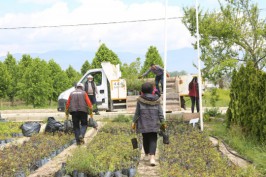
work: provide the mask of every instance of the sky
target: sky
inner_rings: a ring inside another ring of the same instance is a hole
[[[164,56],[164,20],[156,21],[99,25],[93,25],[69,27],[51,28],[17,29],[0,29],[0,56],[6,56],[7,52],[27,54],[36,53],[45,53],[53,51],[83,51],[96,52],[101,43],[105,43],[107,47],[117,53],[130,53],[141,56],[143,60],[149,46],[156,46],[163,58]],[[143,20],[147,19],[164,18],[165,12],[165,0],[7,0],[0,0],[0,28],[13,27],[38,26],[64,25],[87,24],[104,23],[122,21]],[[193,51],[191,44],[195,39],[191,37],[189,32],[182,23],[180,18],[167,21],[167,52],[180,50]],[[195,0],[168,0],[168,4],[167,13],[168,17],[182,17],[182,8],[185,6],[195,6]],[[215,0],[198,0],[200,6],[206,9],[213,9],[218,8],[218,2]],[[184,70],[191,72],[197,71],[191,64],[197,62],[196,51],[195,56],[188,54],[186,65]],[[183,69],[174,66],[186,61],[177,61],[178,56],[172,57],[168,61],[167,69],[171,71]],[[266,18],[266,5],[265,0],[253,0],[253,2],[258,3],[260,8],[264,9],[263,14]],[[64,64],[71,63],[69,59],[64,61]],[[93,58],[87,58],[90,62]]]

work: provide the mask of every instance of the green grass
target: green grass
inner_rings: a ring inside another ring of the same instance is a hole
[[[6,104],[6,101],[5,104],[0,104],[0,110],[12,110],[27,109],[57,109],[58,103],[56,102],[52,102],[52,104],[50,105],[47,104],[47,105],[39,107],[35,107],[35,108],[31,105],[27,105],[23,103],[16,104],[13,106],[10,105],[12,104]]]
[[[264,176],[266,175],[266,144],[260,144],[254,140],[254,138],[249,137],[245,136],[241,133],[241,129],[238,127],[232,127],[231,129],[227,129],[225,124],[226,123],[213,121],[213,122],[204,123],[206,124],[206,129],[205,129],[209,134],[219,138],[225,141],[227,145],[235,150],[242,156],[252,161],[258,171]]]
[[[230,100],[229,93],[230,95],[230,90],[221,89],[217,89],[217,93],[219,97],[217,102],[216,103],[216,107],[227,107],[229,104]],[[211,92],[212,91],[208,90],[206,92],[205,90],[203,97],[202,96],[203,100],[203,106],[206,107],[210,107],[212,106],[210,102],[211,96]]]
[[[226,89],[228,90],[222,89],[217,89],[217,93],[219,97],[218,101],[216,103],[216,107],[228,107],[230,100],[229,93],[230,95],[230,90]],[[203,103],[202,101],[203,107],[212,107],[211,102],[210,104],[211,94],[211,90],[207,90],[203,93],[205,94],[202,96]],[[190,97],[186,97],[184,98],[186,102],[186,107],[189,108],[191,107],[191,104]]]

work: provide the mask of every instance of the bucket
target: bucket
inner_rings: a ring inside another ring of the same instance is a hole
[[[137,138],[132,138],[131,141],[133,148],[134,149],[140,148],[138,146],[138,143]]]

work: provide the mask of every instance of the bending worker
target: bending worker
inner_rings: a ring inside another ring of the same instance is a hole
[[[156,89],[158,90],[159,94],[161,94],[159,87],[159,81],[161,84],[162,92],[163,94],[163,90],[164,74],[164,68],[160,67],[162,66],[156,65],[152,63],[150,66],[150,69],[148,70],[138,78],[142,78],[149,74],[151,72],[152,72],[156,75],[155,80]],[[169,75],[170,74],[166,73],[167,77],[169,77]]]

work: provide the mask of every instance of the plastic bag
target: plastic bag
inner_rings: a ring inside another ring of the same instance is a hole
[[[169,138],[169,134],[165,131],[159,131],[158,135],[159,133],[159,136],[162,136],[163,138],[163,144],[169,144],[170,142]]]
[[[97,128],[98,126],[97,122],[92,118],[89,118],[88,123],[88,127],[90,127]]]
[[[67,133],[72,133],[73,131],[73,122],[70,120],[65,120],[64,123],[64,132]]]
[[[45,132],[50,132],[63,131],[64,129],[64,125],[58,121],[56,121],[54,117],[48,117],[48,119],[47,124],[45,128]]]
[[[25,123],[24,123],[21,127],[23,135],[27,137],[30,137],[34,134],[39,133],[41,126],[41,124],[37,122],[27,122]]]

